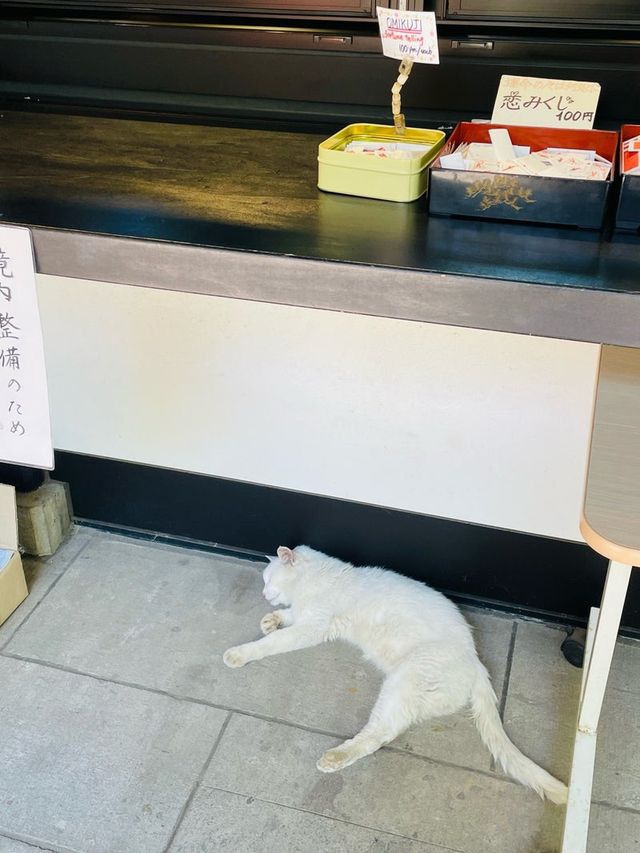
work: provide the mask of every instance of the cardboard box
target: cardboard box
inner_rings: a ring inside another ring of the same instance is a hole
[[[622,174],[623,164],[623,142],[640,134],[640,125],[623,125],[621,129],[621,142],[618,166],[621,176],[621,185],[615,225],[617,230],[628,231],[640,233],[640,175]]]
[[[18,534],[15,491],[13,487],[0,484],[0,623],[1,625],[25,599],[28,593],[20,555],[18,549]]]
[[[607,202],[613,186],[613,174],[606,180],[589,180],[470,171],[442,168],[439,157],[453,152],[461,142],[490,142],[489,130],[493,128],[507,128],[513,145],[529,145],[534,152],[550,147],[594,150],[611,163],[615,163],[618,135],[614,131],[573,130],[460,122],[430,168],[429,210],[432,215],[462,216],[487,219],[502,219],[560,225],[570,225],[588,229],[598,229],[602,227]]]

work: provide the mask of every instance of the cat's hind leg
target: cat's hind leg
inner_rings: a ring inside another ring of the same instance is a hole
[[[363,757],[372,754],[382,746],[392,741],[411,725],[419,716],[420,695],[424,690],[424,685],[415,669],[409,666],[402,665],[387,676],[367,723],[357,735],[338,746],[325,752],[317,763],[317,768],[323,772],[329,773],[343,769]]]

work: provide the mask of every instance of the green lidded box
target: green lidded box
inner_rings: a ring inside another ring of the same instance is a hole
[[[428,181],[428,168],[445,142],[445,133],[437,130],[407,128],[403,135],[398,135],[393,126],[362,124],[351,124],[321,143],[318,152],[318,187],[322,190],[337,193],[400,202],[414,201],[426,192]],[[422,156],[397,160],[344,151],[345,147],[352,141],[381,142],[399,142],[429,146]]]

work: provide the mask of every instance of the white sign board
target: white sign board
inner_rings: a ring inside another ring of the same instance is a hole
[[[35,285],[35,271],[30,231],[25,228],[0,225],[0,461],[47,469],[53,468],[53,456],[43,344]]]
[[[435,14],[431,12],[424,12],[402,11],[385,8],[377,7],[377,12],[384,55],[398,60],[411,59],[415,62],[420,63],[439,64],[439,56]]]
[[[502,75],[491,119],[492,123],[546,127],[559,127],[573,129],[592,129],[601,88],[599,83]]]

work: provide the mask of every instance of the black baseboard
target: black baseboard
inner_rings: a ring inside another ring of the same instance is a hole
[[[590,608],[600,601],[606,570],[606,560],[584,545],[270,487],[57,451],[54,477],[70,484],[75,513],[84,519],[213,543],[220,547],[258,553],[274,553],[279,544],[307,544],[357,564],[376,564],[391,568],[461,597],[488,600],[531,615],[547,614],[572,621],[586,621]],[[640,582],[633,577],[622,624],[632,632],[640,629]]]

